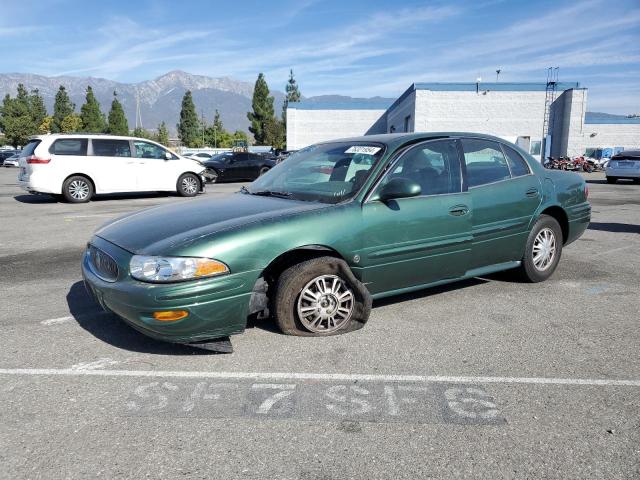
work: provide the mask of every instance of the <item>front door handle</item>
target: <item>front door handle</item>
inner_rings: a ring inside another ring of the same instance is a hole
[[[534,187],[532,187],[525,192],[527,197],[537,197],[538,195],[538,189]]]
[[[466,215],[469,211],[469,210],[468,206],[464,205],[456,205],[451,207],[450,206],[449,213],[450,215],[455,216],[461,216]]]

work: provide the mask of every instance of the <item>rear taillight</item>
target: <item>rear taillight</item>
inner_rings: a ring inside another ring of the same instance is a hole
[[[30,164],[47,164],[52,160],[50,159],[40,158],[34,155],[32,155],[26,159],[27,163]]]

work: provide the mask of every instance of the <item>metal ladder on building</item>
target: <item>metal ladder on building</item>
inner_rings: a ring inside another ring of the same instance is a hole
[[[549,132],[553,132],[554,120],[555,115],[551,115],[552,104],[555,102],[558,81],[559,67],[549,67],[547,70],[547,77],[543,125],[542,140],[542,147],[541,154],[543,158],[547,156],[547,141]],[[550,154],[550,147],[549,149],[549,156]]]

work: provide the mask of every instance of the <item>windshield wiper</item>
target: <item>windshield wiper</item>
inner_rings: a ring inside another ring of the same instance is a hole
[[[292,195],[292,193],[288,192],[281,191],[265,190],[260,190],[252,192],[248,191],[248,188],[247,191],[248,192],[253,195],[262,196],[286,197],[288,197]]]

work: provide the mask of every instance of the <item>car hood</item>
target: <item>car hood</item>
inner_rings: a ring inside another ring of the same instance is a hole
[[[224,231],[274,219],[329,207],[328,204],[315,203],[237,193],[223,198],[204,198],[150,208],[118,218],[100,227],[94,234],[135,254],[160,255],[203,238]]]

